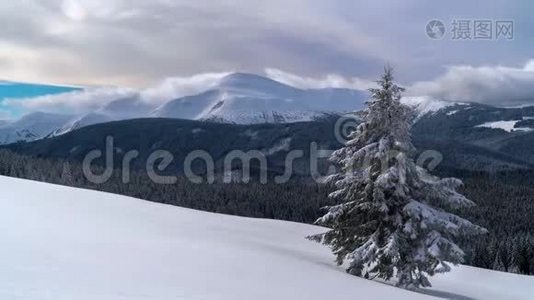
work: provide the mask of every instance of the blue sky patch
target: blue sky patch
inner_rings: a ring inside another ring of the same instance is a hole
[[[26,99],[40,96],[58,94],[79,90],[81,88],[74,87],[27,83],[7,82],[0,82],[0,110],[2,114],[0,114],[0,120],[9,117],[15,118],[19,117],[23,110],[16,107],[3,105],[6,99],[21,99],[22,102]]]

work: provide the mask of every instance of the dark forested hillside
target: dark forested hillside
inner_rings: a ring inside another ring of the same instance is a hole
[[[93,125],[60,136],[32,142],[21,142],[0,147],[19,153],[42,158],[63,159],[80,161],[92,150],[104,150],[106,137],[111,136],[114,140],[114,159],[119,162],[127,151],[136,150],[140,152],[139,157],[131,162],[134,169],[144,168],[148,156],[156,150],[166,150],[173,154],[174,160],[167,170],[179,173],[183,173],[183,163],[190,152],[196,150],[206,151],[214,159],[216,169],[220,171],[223,164],[222,160],[231,150],[258,150],[264,153],[271,173],[280,175],[284,170],[287,152],[294,150],[303,150],[303,157],[294,161],[294,174],[301,176],[308,176],[310,172],[309,158],[312,145],[316,145],[317,149],[336,150],[341,146],[338,139],[344,129],[337,124],[338,117],[332,116],[317,121],[300,123],[241,125],[171,119],[145,119],[129,120]],[[458,123],[441,119],[447,116],[446,112],[423,118],[414,124],[413,139],[418,151],[435,150],[443,156],[440,166],[451,168],[491,171],[532,168],[534,164],[526,162],[527,155],[517,154],[527,151],[524,146],[515,146],[518,142],[526,139],[525,146],[531,139],[534,146],[534,134],[509,133],[499,130],[484,128],[472,128],[471,123],[466,128]],[[498,149],[480,142],[489,136],[510,142]],[[322,174],[327,169],[323,164],[319,164]],[[472,136],[470,140],[465,136]]]
[[[472,104],[453,105],[441,110],[421,116],[413,125],[412,132],[415,139],[429,143],[445,143],[454,147],[455,153],[462,147],[470,147],[476,152],[484,156],[493,155],[500,155],[515,159],[521,163],[527,162],[531,164],[534,163],[534,133],[532,119],[534,115],[534,107],[514,108],[501,108],[485,105],[472,103]],[[488,128],[489,124],[509,121],[510,130],[504,130],[500,128]],[[459,160],[460,156],[456,155],[456,162],[465,163]],[[480,158],[474,158],[477,164]],[[460,166],[465,168],[468,164]],[[471,167],[467,169],[475,169]]]
[[[271,173],[283,173],[286,154],[291,150],[303,150],[303,158],[295,160],[294,173],[301,175],[309,174],[308,160],[312,141],[316,144],[317,148],[334,150],[340,147],[335,137],[334,128],[335,119],[327,118],[319,122],[275,124],[239,125],[172,119],[159,119],[143,119],[114,122],[85,127],[60,136],[27,143],[21,142],[0,147],[19,153],[42,158],[63,159],[81,161],[93,149],[104,151],[107,137],[113,137],[114,161],[120,162],[127,151],[134,150],[139,151],[139,157],[131,162],[134,169],[143,169],[150,154],[157,150],[169,151],[175,157],[167,170],[174,173],[183,173],[183,164],[187,155],[193,151],[200,150],[206,151],[214,159],[217,171],[222,168],[224,156],[233,150],[258,150],[264,153]]]

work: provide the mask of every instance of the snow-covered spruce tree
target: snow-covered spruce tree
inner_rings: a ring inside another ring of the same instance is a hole
[[[440,179],[431,175],[415,164],[412,158],[414,150],[409,133],[411,110],[400,102],[402,88],[394,83],[391,68],[387,67],[383,76],[377,81],[379,88],[370,90],[371,98],[362,114],[363,121],[351,135],[346,145],[332,154],[331,160],[340,165],[340,172],[331,177],[337,190],[329,195],[338,201],[338,205],[326,207],[327,213],[315,223],[330,228],[327,232],[309,237],[330,246],[337,257],[338,265],[348,261],[348,272],[353,275],[388,280],[396,277],[396,285],[407,288],[431,286],[427,276],[450,270],[449,263],[456,264],[462,262],[464,253],[455,242],[458,237],[485,233],[485,229],[447,211],[456,208],[474,206],[473,202],[455,191],[463,182],[455,178]]]

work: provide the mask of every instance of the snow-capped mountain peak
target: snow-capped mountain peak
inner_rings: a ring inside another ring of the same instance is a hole
[[[222,78],[215,87],[201,94],[179,98],[168,102],[155,109],[150,115],[156,117],[165,117],[204,120],[214,120],[237,123],[291,122],[310,120],[328,113],[335,112],[341,113],[361,109],[367,95],[366,92],[343,89],[329,89],[307,90],[298,89],[261,76],[243,73],[235,73]]]
[[[0,125],[0,143],[8,143],[20,140],[31,140],[45,137],[49,135],[59,135],[89,125],[118,120],[148,117],[159,117],[198,120],[206,120],[244,124],[259,123],[308,121],[328,114],[349,112],[361,109],[367,97],[367,92],[355,90],[331,88],[323,89],[299,89],[259,75],[244,73],[232,73],[219,79],[214,83],[210,83],[203,92],[175,99],[152,101],[146,98],[148,94],[141,93],[124,96],[104,104],[92,112],[73,116],[29,115],[16,122]],[[28,125],[29,120],[34,120],[35,125]],[[12,132],[19,132],[15,137]],[[45,118],[44,123],[38,120]],[[36,124],[40,124],[38,129]]]

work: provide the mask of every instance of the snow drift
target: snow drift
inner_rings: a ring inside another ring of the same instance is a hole
[[[143,201],[123,196],[3,177],[0,178],[0,299],[79,299],[333,299],[430,299],[437,298],[464,299],[531,299],[534,294],[534,278],[467,267],[456,268],[450,273],[432,278],[434,288],[413,292],[349,275],[333,263],[333,257],[327,248],[304,239],[307,235],[325,230],[319,227],[289,222],[238,217],[202,212]]]

